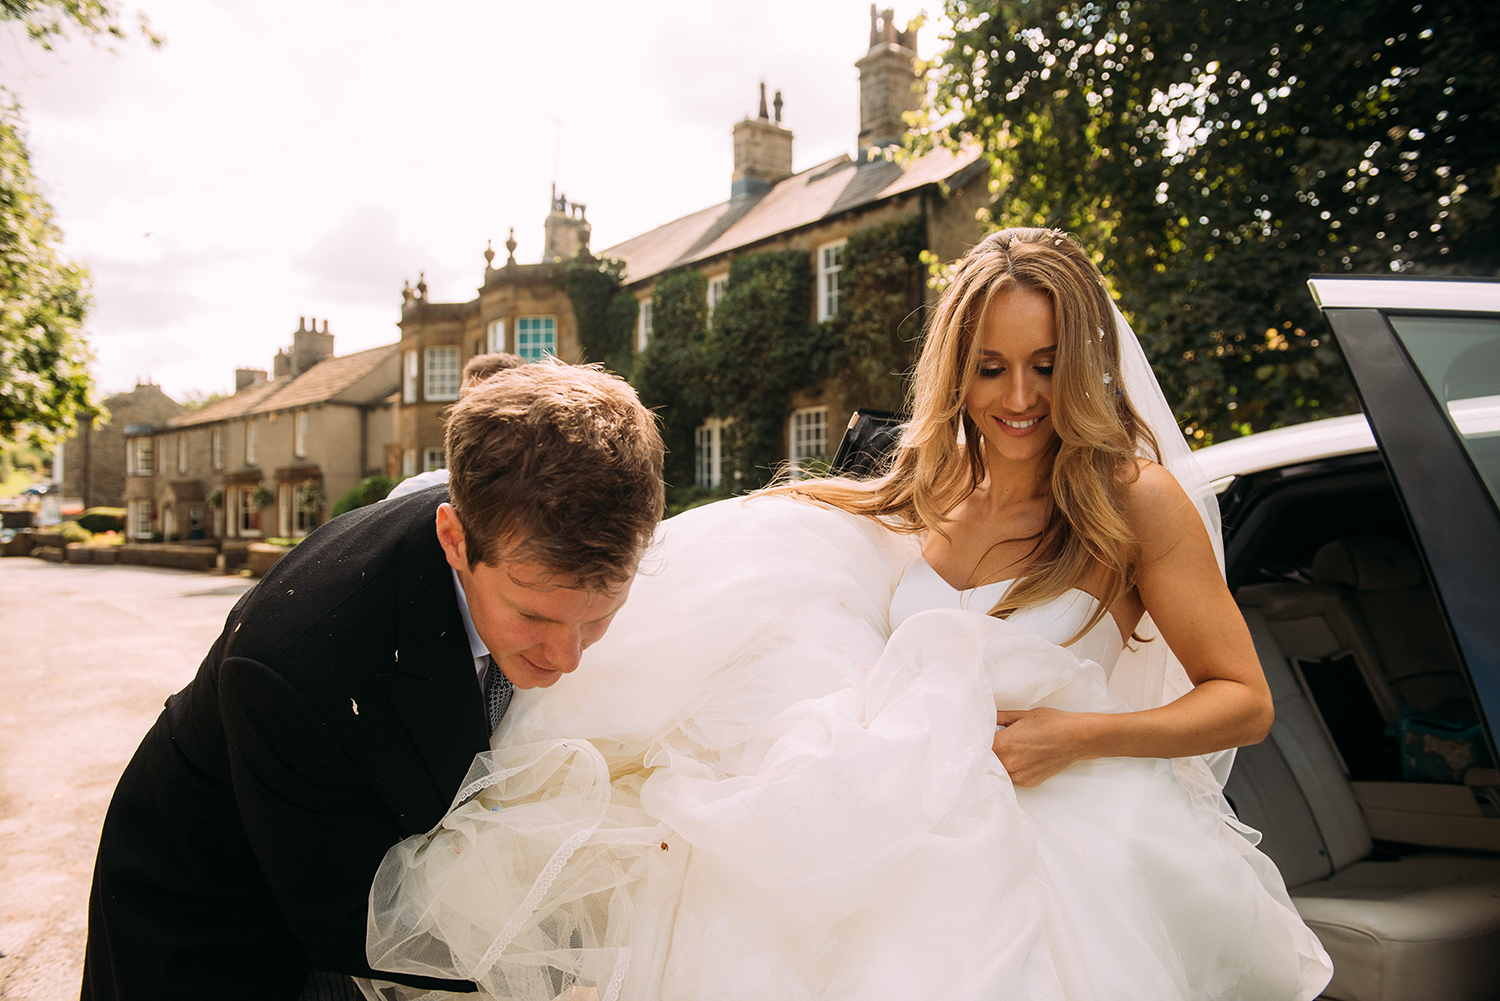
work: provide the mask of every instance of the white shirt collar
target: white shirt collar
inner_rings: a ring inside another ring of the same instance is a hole
[[[467,634],[472,655],[477,660],[489,656],[490,652],[479,636],[474,626],[464,590],[457,572],[450,567],[458,602],[459,609],[465,630]]]

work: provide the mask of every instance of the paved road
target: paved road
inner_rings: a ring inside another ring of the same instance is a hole
[[[0,954],[0,997],[22,1001],[73,1001],[78,997],[89,885],[98,837],[110,794],[137,744],[160,711],[164,699],[190,680],[233,604],[251,585],[241,578],[142,567],[61,565],[24,557],[0,559]]]

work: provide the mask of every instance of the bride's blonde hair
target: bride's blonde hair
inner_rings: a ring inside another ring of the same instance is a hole
[[[950,512],[979,486],[985,475],[982,439],[964,404],[980,363],[979,332],[983,316],[997,295],[1019,289],[1041,292],[1052,301],[1057,339],[1051,415],[1055,433],[1050,474],[1051,512],[1020,578],[990,613],[1002,617],[1021,607],[1046,602],[1082,584],[1097,563],[1107,571],[1098,609],[1078,634],[1086,633],[1133,584],[1140,544],[1123,514],[1123,490],[1138,474],[1137,455],[1158,459],[1158,443],[1123,391],[1114,307],[1101,274],[1076,241],[1059,230],[1014,227],[990,235],[963,258],[936,307],[916,369],[910,396],[910,418],[881,476],[865,481],[837,478],[789,483],[772,489],[884,520],[898,531],[943,531]]]

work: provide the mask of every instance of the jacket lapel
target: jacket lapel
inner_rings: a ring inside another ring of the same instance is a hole
[[[459,612],[452,574],[437,539],[434,522],[428,518],[415,524],[403,540],[398,587],[398,649],[391,671],[375,675],[420,752],[441,797],[433,823],[446,811],[477,754],[488,749],[488,727],[468,640]]]

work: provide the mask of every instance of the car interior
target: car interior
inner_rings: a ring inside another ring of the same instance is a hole
[[[1342,1001],[1493,998],[1500,989],[1500,779],[1485,727],[1391,482],[1377,454],[1365,453],[1239,477],[1221,494],[1229,583],[1245,616],[1276,702],[1276,720],[1269,740],[1240,750],[1224,792],[1242,821],[1264,833],[1260,849],[1276,863],[1303,917],[1323,941],[1335,963],[1335,975],[1324,996]]]

